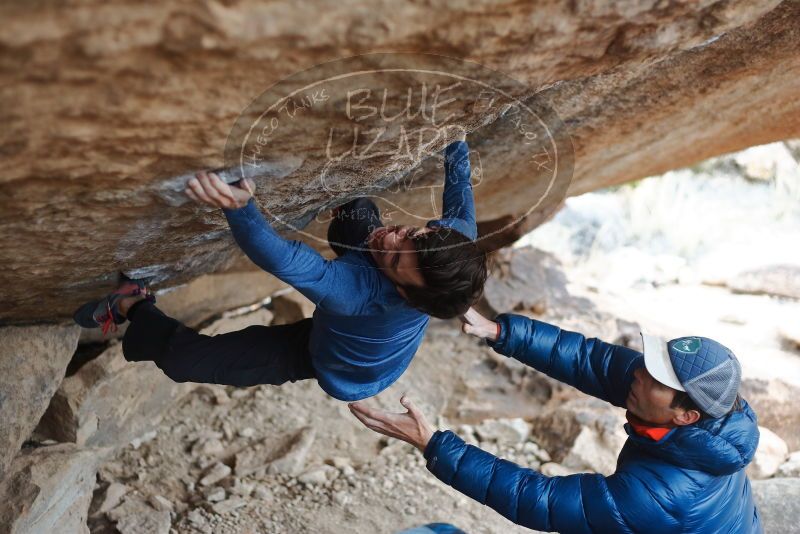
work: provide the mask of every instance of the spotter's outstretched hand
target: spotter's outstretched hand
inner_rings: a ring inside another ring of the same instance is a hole
[[[411,400],[404,395],[400,400],[401,405],[407,409],[407,413],[391,413],[371,408],[362,401],[355,402],[348,405],[352,414],[368,428],[383,435],[402,440],[413,445],[423,452],[435,432],[422,413]]]
[[[228,185],[214,172],[201,171],[193,178],[188,181],[185,193],[196,202],[218,208],[237,209],[245,206],[254,194],[254,183],[248,179],[244,179],[239,182],[240,187]]]

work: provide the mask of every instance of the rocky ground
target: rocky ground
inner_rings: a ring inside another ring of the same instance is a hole
[[[48,351],[54,362],[72,360],[56,393],[43,389],[41,403],[50,403],[36,430],[10,464],[0,484],[0,533],[80,532],[109,533],[394,532],[430,522],[448,521],[470,533],[500,533],[524,531],[493,512],[445,486],[426,471],[421,454],[404,443],[388,440],[360,426],[343,404],[326,396],[314,381],[243,389],[204,385],[176,385],[150,363],[125,363],[117,335],[104,342],[84,331],[78,351],[72,355],[78,332],[53,328],[50,337],[29,347],[27,329],[12,330],[14,365],[35,364],[26,354]],[[734,205],[751,213],[750,223],[724,217],[736,210],[722,202],[728,182],[681,177],[679,191],[668,189],[669,179],[571,200],[557,218],[537,230],[530,240],[540,247],[524,246],[497,253],[480,308],[487,314],[511,310],[609,341],[639,348],[641,329],[669,337],[695,333],[721,339],[737,353],[745,372],[741,392],[758,413],[761,435],[758,453],[748,470],[767,532],[792,532],[800,520],[800,339],[795,318],[800,316],[800,262],[794,248],[782,246],[800,227],[796,205],[779,203],[788,193],[800,199],[800,190],[797,178],[768,178],[737,189]],[[624,412],[576,392],[460,333],[458,321],[432,321],[427,337],[405,375],[370,403],[397,411],[402,393],[411,395],[438,428],[448,428],[490,452],[550,475],[589,471],[608,474],[614,471],[617,453],[624,440]],[[313,307],[293,292],[275,291],[263,275],[234,273],[212,276],[159,298],[161,305],[212,335],[254,324],[290,323],[310,314]],[[685,217],[685,228],[708,228],[706,241],[693,240],[696,232],[678,229],[669,211],[659,214],[659,206],[691,202],[701,208],[687,211],[714,219]],[[31,431],[6,425],[6,433],[28,436]],[[265,293],[273,297],[250,306],[238,307]],[[715,225],[722,225],[731,239],[720,239]],[[25,407],[24,396],[3,401]],[[228,296],[221,316],[217,296]],[[21,408],[17,423],[32,418]]]
[[[11,532],[40,532],[44,523],[63,531],[127,534],[183,532],[223,533],[274,532],[393,532],[429,522],[449,521],[468,532],[500,533],[524,531],[490,510],[446,487],[426,471],[422,456],[410,446],[369,432],[349,414],[345,404],[326,396],[313,381],[248,389],[201,385],[191,389],[170,383],[151,363],[129,364],[122,363],[117,340],[66,378],[38,429],[12,467],[12,483],[4,491],[10,510],[28,510],[10,519]],[[439,428],[455,429],[463,438],[505,458],[552,475],[586,471],[613,473],[617,453],[624,440],[622,411],[573,391],[461,334],[457,322],[433,321],[426,339],[407,372],[394,385],[371,402],[388,409],[398,409],[401,393],[408,392]],[[483,305],[484,310],[512,309],[614,342],[637,346],[639,326],[604,312],[589,299],[572,295],[561,263],[553,256],[530,247],[498,255]],[[752,478],[763,478],[756,491],[791,495],[799,486],[800,464],[800,438],[797,411],[798,387],[782,381],[746,380],[746,395],[763,417],[762,445],[750,472]],[[310,307],[289,293],[257,306],[233,311],[204,327],[209,334],[257,323],[282,322],[310,313]],[[786,514],[786,503],[765,515],[771,521]],[[27,498],[34,484],[39,493]]]
[[[408,445],[384,439],[360,426],[343,404],[324,395],[314,382],[243,389],[200,386],[168,410],[159,427],[126,447],[100,467],[89,520],[92,532],[322,532],[393,532],[429,522],[450,521],[468,532],[509,532],[524,531],[495,513],[438,482],[424,467],[422,456]],[[795,251],[779,251],[767,238],[757,245],[748,230],[726,220],[727,230],[749,243],[747,257],[736,257],[744,247],[721,240],[714,247],[698,242],[680,249],[680,233],[648,218],[658,238],[641,229],[635,237],[607,222],[636,227],[630,207],[615,213],[604,196],[601,200],[580,199],[533,235],[533,241],[553,253],[527,247],[497,254],[482,306],[486,313],[513,310],[611,341],[638,347],[640,328],[668,336],[696,330],[723,340],[736,350],[745,370],[742,391],[759,414],[762,427],[760,449],[749,471],[769,532],[789,531],[796,513],[790,501],[800,492],[800,425],[797,400],[800,389],[800,345],[791,319],[800,313]],[[463,437],[489,451],[551,475],[585,471],[612,473],[623,440],[623,413],[558,384],[459,333],[457,322],[434,321],[418,354],[404,377],[372,402],[396,410],[401,393],[409,392],[440,427],[455,429]],[[224,318],[210,327],[214,332],[255,321],[290,321],[311,310],[289,295],[268,304],[271,310]],[[785,192],[763,190],[771,177],[762,175],[760,182],[743,188],[753,202],[775,206],[773,195],[785,196]],[[797,230],[791,207],[770,230],[774,242]],[[616,197],[640,204],[648,199],[646,186],[635,196],[621,190]],[[591,202],[600,203],[602,227],[595,226]],[[715,165],[742,173],[748,160],[738,168],[723,160]],[[664,204],[664,184],[654,195]],[[725,197],[717,183],[713,198]],[[725,206],[712,206],[715,213],[726,213]],[[765,218],[757,228],[771,227]],[[713,281],[708,273],[724,273]],[[740,268],[723,268],[737,262]]]
[[[201,385],[191,391],[162,382],[152,364],[121,364],[117,340],[67,378],[59,391],[64,408],[49,410],[29,446],[31,451],[46,450],[54,429],[73,428],[67,437],[84,446],[96,446],[103,461],[97,476],[87,522],[92,532],[342,532],[391,532],[434,521],[450,521],[469,532],[510,532],[519,527],[438,482],[425,468],[422,456],[410,446],[373,434],[354,419],[344,404],[329,397],[312,381],[273,387],[236,388]],[[575,392],[514,361],[499,356],[482,343],[461,334],[458,321],[433,321],[425,342],[403,378],[372,401],[387,409],[398,409],[401,393],[408,392],[439,427],[455,429],[466,439],[508,459],[553,475],[583,470],[612,471],[615,452],[623,440],[621,411],[588,401]],[[532,249],[497,259],[498,276],[483,307],[522,305],[504,302],[513,293],[531,302],[539,313],[622,343],[630,326],[569,295],[556,259]],[[218,333],[255,323],[286,322],[312,311],[296,294],[287,294],[260,306],[236,310],[204,327],[207,333]],[[153,414],[153,401],[133,400],[132,387],[151,387],[148,397],[169,406],[157,428],[143,429],[144,417],[126,417],[127,412]],[[523,270],[527,276],[551,278],[547,284],[537,283],[539,293],[514,289]],[[135,437],[113,453],[101,448],[125,438],[127,429],[136,429]],[[137,380],[119,377],[133,367],[137,368]]]
[[[92,533],[188,532],[221,533],[274,532],[393,532],[429,522],[448,521],[471,533],[524,532],[501,516],[443,485],[425,470],[423,457],[409,445],[384,439],[362,427],[348,412],[345,404],[326,396],[313,381],[274,387],[234,388],[199,386],[168,410],[160,426],[127,446],[100,467],[89,518]],[[459,333],[458,323],[434,321],[426,340],[406,374],[373,402],[388,409],[397,409],[400,395],[408,391],[441,428],[453,428],[463,437],[500,456],[552,475],[584,471],[613,473],[617,452],[624,441],[623,412],[556,384],[512,360],[498,357],[487,347]],[[588,299],[571,296],[557,259],[534,249],[521,249],[497,258],[497,275],[488,288],[485,307],[508,306],[609,340],[636,345],[637,325],[621,321],[595,307]],[[776,428],[785,438],[763,429],[762,448],[750,473],[753,478],[800,475],[800,453],[789,454],[787,442],[797,439],[796,429]],[[249,321],[271,319],[269,312],[262,310],[220,320],[209,329],[239,327]],[[769,387],[767,396],[754,394],[756,404],[775,403],[774,388]],[[791,408],[797,388],[788,390],[782,400]],[[547,291],[522,291],[521,281],[532,287],[548,287]],[[534,282],[548,279],[546,286]]]

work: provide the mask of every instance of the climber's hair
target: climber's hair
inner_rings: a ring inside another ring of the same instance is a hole
[[[409,304],[417,309],[437,318],[448,319],[463,315],[481,296],[488,272],[486,254],[479,249],[475,242],[457,231],[446,227],[433,227],[430,232],[414,234],[411,238],[417,253],[419,268],[425,283],[423,287],[406,285],[402,286]]]
[[[689,396],[686,392],[676,390],[672,402],[671,400],[670,408],[675,409],[679,408],[685,411],[696,410],[700,415],[700,421],[711,417],[697,406],[697,405]],[[743,402],[741,397],[738,393],[729,413],[736,411],[738,412],[743,410]]]

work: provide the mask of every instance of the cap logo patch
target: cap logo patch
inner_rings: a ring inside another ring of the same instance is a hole
[[[687,354],[696,354],[699,350],[701,346],[701,340],[696,337],[686,337],[688,338],[683,338],[674,342],[672,346],[673,349],[679,352]]]

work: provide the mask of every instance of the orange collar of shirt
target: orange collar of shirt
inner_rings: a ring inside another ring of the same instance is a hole
[[[640,436],[649,438],[655,441],[660,441],[673,429],[669,427],[657,426],[651,425],[640,419],[634,415],[629,411],[626,412],[626,417],[634,432]]]

